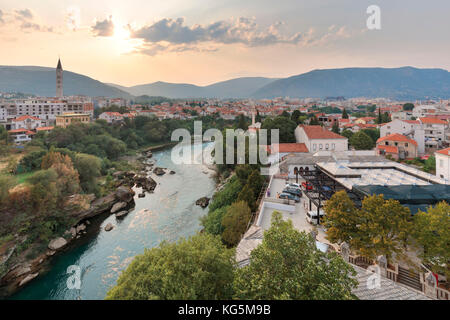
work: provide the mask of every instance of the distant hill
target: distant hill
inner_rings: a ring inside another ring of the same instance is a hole
[[[153,96],[164,96],[170,98],[243,98],[248,97],[257,90],[263,86],[268,84],[278,79],[258,77],[243,77],[216,83],[206,86],[198,86],[190,84],[179,84],[163,82],[158,82],[128,87],[111,84],[110,85],[136,96],[144,95]]]
[[[324,98],[332,96],[343,96],[347,98],[356,97],[384,97],[402,100],[432,98],[450,98],[450,74],[447,70],[439,69],[419,69],[411,67],[402,67],[400,68],[352,68],[317,70],[272,82],[258,89],[252,96],[256,98],[293,97],[313,97]]]
[[[0,66],[0,91],[9,92],[23,92],[43,96],[54,96],[56,92],[55,85],[55,68],[28,66]],[[64,71],[64,95],[75,95],[98,96],[132,98],[130,94],[117,88],[110,86],[86,76],[68,71]]]
[[[323,98],[332,97],[383,97],[402,100],[409,100],[433,98],[450,99],[450,74],[447,70],[439,69],[421,69],[410,67],[399,68],[350,68],[317,70],[283,79],[256,77],[246,77],[233,79],[204,86],[158,82],[129,87],[112,84],[106,84],[85,76],[64,70],[64,94],[69,95],[105,96],[131,98],[139,96],[158,97],[175,98],[242,98],[311,97]],[[53,96],[55,92],[55,68],[31,67],[0,66],[0,91],[12,91],[28,93],[44,96]]]

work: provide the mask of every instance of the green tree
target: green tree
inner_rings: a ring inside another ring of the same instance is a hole
[[[75,157],[74,165],[79,174],[80,184],[82,189],[87,193],[97,193],[98,186],[95,179],[101,175],[101,160],[97,157],[92,155],[84,154],[77,154]]]
[[[349,119],[349,116],[345,108],[344,107],[342,114],[342,118],[345,119]]]
[[[289,118],[280,116],[273,118],[266,118],[262,124],[261,129],[267,129],[270,134],[270,129],[279,129],[279,137],[280,143],[288,143],[295,142],[295,130],[297,126],[297,123],[293,121]],[[268,144],[271,144],[271,138],[269,135],[268,140]]]
[[[350,140],[352,137],[354,133],[350,130],[349,129],[346,129],[340,134],[345,137],[349,140],[350,143]]]
[[[314,115],[310,118],[309,125],[318,125],[320,124],[316,116]]]
[[[338,121],[334,121],[332,127],[331,131],[337,134],[340,134],[340,131]]]
[[[307,234],[294,229],[291,221],[283,221],[280,212],[273,212],[271,228],[265,232],[262,244],[252,251],[250,264],[236,271],[234,281],[235,299],[270,300],[276,299],[315,300],[331,299],[335,300],[356,299],[351,290],[357,285],[357,281],[350,276],[356,274],[351,266],[335,253],[322,253],[316,248],[314,240]]]
[[[356,211],[356,207],[345,191],[338,191],[327,201],[324,207],[325,214],[324,219],[324,225],[327,229],[327,239],[333,243],[340,243],[344,242],[351,243],[352,239],[359,237],[359,230],[358,225],[360,222]]]
[[[120,276],[116,285],[107,293],[106,300],[143,300],[154,299],[171,300],[176,299],[191,300],[230,299],[232,295],[232,288],[234,264],[233,260],[234,250],[226,249],[218,237],[203,232],[188,239],[183,239],[175,243],[163,242],[158,248],[146,249],[144,253],[135,257],[133,261]]]
[[[422,248],[419,255],[425,264],[430,266],[432,271],[438,273],[446,275],[448,280],[450,277],[450,268],[448,264],[450,260],[450,205],[444,201],[432,207],[430,206],[426,212],[419,211],[414,217],[414,237]]]
[[[209,233],[213,235],[220,235],[223,233],[224,229],[222,222],[223,218],[227,212],[228,206],[224,206],[226,207],[222,207],[210,212],[206,215],[201,218],[201,223],[207,233]]]
[[[245,201],[239,201],[234,203],[228,208],[226,213],[223,218],[222,223],[224,230],[222,234],[222,238],[225,243],[229,246],[234,246],[238,244],[242,236],[246,231],[247,225],[251,218],[251,211],[249,207]]]
[[[425,159],[424,167],[423,167],[426,172],[430,173],[434,173],[436,170],[436,161],[434,156],[430,156],[426,161]]]
[[[350,140],[350,144],[357,150],[369,150],[373,149],[375,144],[371,137],[366,134],[362,131],[357,132],[351,136]]]
[[[237,200],[240,201],[245,201],[250,208],[252,212],[255,212],[257,208],[256,209],[255,192],[253,188],[247,183],[242,189],[238,195]]]
[[[408,235],[411,230],[411,217],[410,210],[402,205],[398,201],[390,199],[385,200],[383,195],[374,195],[365,198],[362,202],[362,209],[357,211],[360,221],[359,227],[360,229],[360,236],[353,239],[352,243],[363,256],[373,259],[383,254],[389,260],[395,254],[402,256],[406,247]]]
[[[240,114],[238,121],[237,129],[241,129],[245,131],[248,129],[248,123],[247,123],[245,118],[243,114]]]
[[[414,108],[414,104],[412,103],[405,103],[403,106],[403,110],[406,111],[412,111]]]

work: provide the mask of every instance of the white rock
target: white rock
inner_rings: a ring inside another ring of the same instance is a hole
[[[50,242],[48,246],[49,249],[52,250],[57,250],[63,247],[67,244],[67,242],[64,238],[60,237],[50,241]]]
[[[124,208],[128,205],[127,204],[126,202],[120,202],[115,204],[114,204],[110,211],[111,213],[115,213]]]
[[[30,281],[36,278],[39,274],[40,273],[36,273],[34,274],[30,274],[23,279],[19,284],[19,286],[23,286],[24,285]]]

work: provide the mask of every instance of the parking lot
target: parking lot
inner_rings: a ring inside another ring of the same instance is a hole
[[[291,206],[292,210],[283,210],[271,208],[270,206],[264,208],[260,214],[260,221],[259,225],[265,230],[270,228],[272,213],[276,211],[280,212],[285,220],[290,219],[292,222],[295,229],[309,233],[315,227],[307,221],[306,216],[305,201],[309,201],[307,197],[303,195],[300,202],[295,204],[291,201]],[[270,192],[270,197],[266,193],[264,200],[270,202],[283,204],[283,202],[277,199],[277,194],[281,193],[286,183],[287,183],[285,179],[278,179],[274,178],[269,188]],[[325,238],[325,233],[322,227],[320,226],[317,228],[318,232],[317,240],[322,242],[329,243]],[[295,182],[295,179],[290,179],[290,183]],[[299,184],[303,181],[299,177]]]

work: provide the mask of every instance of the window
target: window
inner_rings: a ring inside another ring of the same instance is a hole
[[[321,144],[319,144],[319,150],[322,150],[323,149],[323,145]]]
[[[439,164],[439,165],[442,169],[443,165],[443,161],[444,160],[440,159]]]
[[[405,147],[408,147],[408,143],[405,143]]]
[[[325,149],[328,150],[329,149],[329,145],[328,142],[325,146]]]
[[[388,140],[387,142],[386,140],[385,145],[388,146],[389,144]]]
[[[316,144],[313,144],[313,150],[316,150]]]
[[[332,143],[332,150],[336,149],[335,148],[335,143]]]

